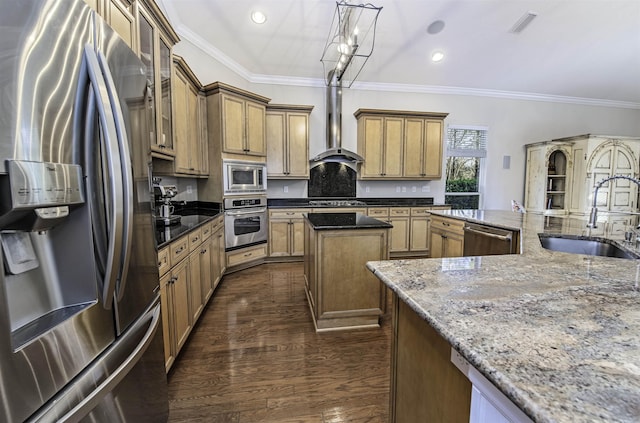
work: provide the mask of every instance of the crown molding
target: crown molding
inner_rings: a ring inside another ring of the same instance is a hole
[[[571,104],[599,107],[633,109],[640,110],[640,103],[599,99],[585,98],[534,93],[458,87],[408,84],[363,82],[355,81],[350,89],[374,91],[397,92],[450,95],[488,97],[493,98]],[[176,31],[181,38],[190,42],[207,54],[246,80],[250,83],[261,84],[298,86],[309,87],[326,87],[324,78],[307,78],[258,74],[254,74],[239,64],[180,22],[175,22]],[[171,1],[163,3],[170,16],[178,16]]]

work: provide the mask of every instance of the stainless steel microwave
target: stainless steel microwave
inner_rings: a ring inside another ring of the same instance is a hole
[[[262,193],[266,193],[267,185],[267,178],[266,163],[243,161],[223,160],[223,173],[224,195],[236,195]]]

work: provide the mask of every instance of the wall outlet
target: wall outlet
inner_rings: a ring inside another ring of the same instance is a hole
[[[396,193],[400,193],[401,192],[401,188],[402,187],[398,186],[396,188]]]
[[[430,187],[429,185],[426,185],[422,186],[421,190],[423,193],[427,193],[430,192]]]
[[[414,185],[411,190],[413,193],[417,192],[417,189]]]
[[[405,193],[406,193],[407,189],[406,187],[402,187],[402,192]]]
[[[365,187],[365,192],[368,193],[370,192],[370,187],[368,186]]]
[[[289,189],[288,186],[283,186],[283,191],[284,193],[288,193]]]
[[[186,190],[187,194],[191,194],[193,191],[192,192],[192,187],[191,185],[187,185],[186,188]]]

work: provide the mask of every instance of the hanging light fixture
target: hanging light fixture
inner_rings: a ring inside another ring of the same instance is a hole
[[[349,88],[355,80],[373,51],[377,18],[382,7],[377,7],[370,4],[350,4],[343,0],[336,2],[336,10],[321,60],[323,64],[327,85],[338,85]]]

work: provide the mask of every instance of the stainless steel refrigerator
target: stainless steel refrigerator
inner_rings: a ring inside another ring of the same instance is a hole
[[[152,215],[149,144],[153,131],[147,122],[154,107],[147,94],[150,88],[146,69],[133,51],[81,0],[0,0],[0,259],[0,421],[13,422],[31,421],[156,422],[167,421],[168,405],[160,313],[158,277]]]

